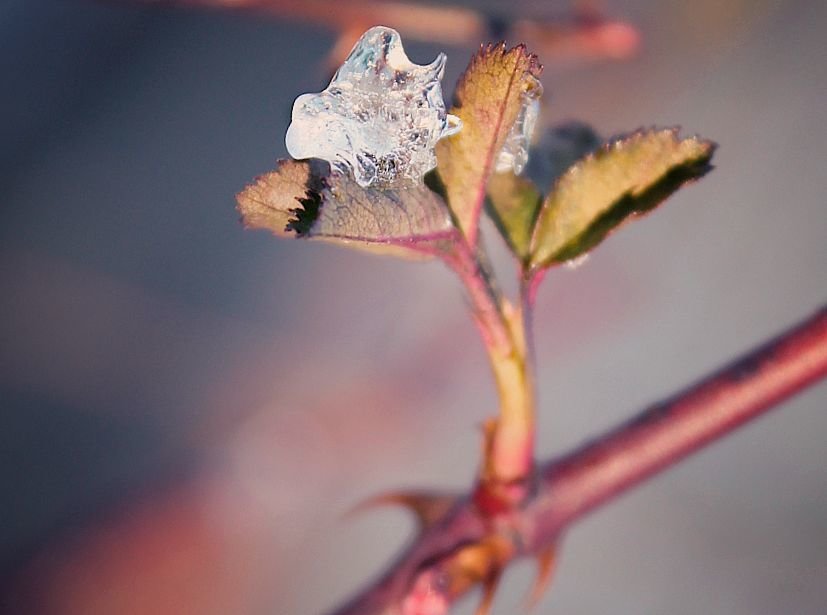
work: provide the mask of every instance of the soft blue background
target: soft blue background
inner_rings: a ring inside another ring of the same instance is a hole
[[[151,506],[156,495],[204,479],[263,512],[250,531],[282,567],[258,570],[254,613],[312,614],[334,605],[377,570],[401,543],[410,526],[400,512],[384,510],[344,523],[340,515],[363,496],[406,484],[464,487],[473,477],[479,448],[477,425],[495,409],[487,366],[454,279],[437,264],[398,263],[327,246],[276,241],[262,233],[243,233],[233,209],[233,194],[284,153],[283,138],[293,97],[325,84],[320,62],[334,40],[329,30],[254,16],[60,0],[6,0],[0,8],[0,490],[5,504],[0,525],[0,568],[11,586],[29,558],[139,504]],[[542,457],[563,450],[610,426],[810,313],[827,298],[827,37],[827,4],[819,2],[618,1],[607,3],[610,14],[639,25],[645,38],[643,53],[635,60],[564,70],[547,62],[545,122],[580,117],[608,134],[651,124],[683,126],[720,142],[716,171],[650,217],[613,236],[580,270],[551,273],[539,298],[537,321]],[[554,586],[538,612],[577,614],[822,614],[827,607],[827,388],[824,384],[577,525],[566,539]],[[514,613],[529,582],[529,566],[518,566],[507,578],[496,612]],[[472,50],[450,48],[447,84],[452,83]],[[437,49],[413,43],[408,51],[419,62],[431,59]],[[513,2],[508,11],[543,9],[545,2]]]

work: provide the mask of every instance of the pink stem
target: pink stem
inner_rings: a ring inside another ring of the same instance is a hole
[[[483,269],[482,264],[463,237],[458,237],[453,241],[451,250],[441,256],[447,265],[458,275],[466,290],[471,307],[487,348],[505,354],[512,352],[513,341],[508,326],[504,320],[498,294],[492,285],[491,276]]]
[[[610,433],[576,451],[549,463],[544,468],[541,481],[545,487],[543,497],[536,499],[533,513],[539,522],[536,538],[540,544],[547,544],[551,535],[618,495],[761,415],[801,390],[827,376],[827,305],[810,319],[675,396],[657,404]]]
[[[526,507],[515,512],[508,519],[510,531],[519,533],[520,556],[537,556],[555,542],[566,527],[613,498],[764,413],[827,375],[827,309],[826,305],[810,318],[771,342],[751,352],[683,392],[652,407],[625,424],[574,452],[544,465],[539,475],[536,494]],[[413,581],[433,567],[460,545],[479,541],[491,533],[498,524],[487,523],[469,499],[465,498],[443,520],[422,533],[381,579],[333,615],[380,615],[402,602],[408,593],[415,590]]]

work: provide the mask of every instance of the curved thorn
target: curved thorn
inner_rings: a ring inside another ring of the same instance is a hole
[[[346,518],[375,507],[387,505],[398,505],[410,511],[415,517],[421,529],[425,529],[433,525],[447,514],[454,506],[458,499],[456,495],[445,493],[421,492],[390,492],[372,497],[358,504],[346,513]]]
[[[475,615],[489,615],[500,579],[502,575],[502,568],[498,567],[492,570],[483,582],[482,587],[483,597],[476,611]]]
[[[553,546],[543,551],[537,556],[538,572],[534,585],[526,603],[526,608],[529,609],[536,607],[549,585],[555,568],[556,556],[555,547]]]

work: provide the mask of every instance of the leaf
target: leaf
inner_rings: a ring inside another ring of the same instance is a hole
[[[525,264],[529,257],[532,234],[543,199],[542,195],[534,182],[546,185],[552,184],[575,162],[600,146],[600,139],[591,127],[581,122],[569,121],[546,130],[537,145],[532,148],[525,174],[531,179],[509,172],[493,174],[488,183],[486,206],[487,211],[511,250],[520,262]]]
[[[558,181],[543,203],[532,237],[529,265],[535,269],[562,263],[585,253],[602,241],[609,233],[631,216],[651,210],[682,186],[705,175],[712,168],[709,164],[716,146],[713,142],[693,137],[680,139],[676,128],[641,131],[613,140],[572,166]]]
[[[295,236],[296,232],[292,223],[297,220],[297,213],[313,206],[309,196],[320,193],[324,185],[320,179],[322,168],[313,168],[315,163],[304,161],[281,160],[277,162],[276,170],[257,177],[254,183],[247,186],[237,196],[237,209],[246,228],[269,230],[280,236]]]
[[[480,212],[485,198],[486,185],[493,171],[496,159],[510,130],[514,123],[522,106],[525,93],[540,87],[538,79],[541,69],[534,54],[529,54],[522,44],[507,51],[504,43],[482,47],[474,56],[458,84],[454,96],[455,102],[451,113],[461,118],[463,126],[459,133],[438,141],[436,148],[439,175],[450,207],[458,224],[471,246],[476,245]]]
[[[542,201],[542,195],[532,181],[510,172],[496,173],[491,177],[488,186],[487,211],[511,250],[521,262],[525,262],[529,256],[532,233]]]
[[[545,131],[538,145],[532,149],[526,170],[530,180],[511,172],[494,173],[488,183],[486,206],[487,211],[513,253],[521,263],[525,264],[530,253],[530,241],[543,198],[534,181],[547,185],[553,183],[575,162],[600,146],[599,137],[589,126],[581,122],[570,121]]]
[[[266,229],[279,236],[327,240],[378,253],[420,258],[434,254],[441,242],[451,239],[455,232],[447,206],[438,195],[422,184],[404,183],[391,189],[363,188],[348,174],[331,174],[329,166],[324,161],[312,160],[280,160],[273,171],[260,176],[237,195],[238,209],[247,228]]]

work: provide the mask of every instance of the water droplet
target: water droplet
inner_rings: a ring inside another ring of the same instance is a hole
[[[437,140],[460,131],[462,120],[447,113],[442,95],[441,84],[446,58],[441,52],[431,64],[422,66],[412,63],[404,52],[399,34],[394,29],[378,26],[367,31],[356,44],[325,90],[317,94],[303,94],[296,99],[286,137],[287,151],[295,159],[318,158],[329,161],[334,173],[351,173],[361,186],[384,185],[402,179],[421,183],[423,175],[436,166],[434,148]]]
[[[516,174],[520,174],[527,164],[532,137],[539,114],[540,107],[539,100],[543,92],[542,82],[529,74],[521,93],[521,106],[514,124],[508,134],[495,162],[495,172],[501,172],[512,171]]]
[[[584,253],[576,257],[566,261],[564,264],[566,268],[570,270],[574,270],[580,267],[584,264],[589,260],[589,253]]]

